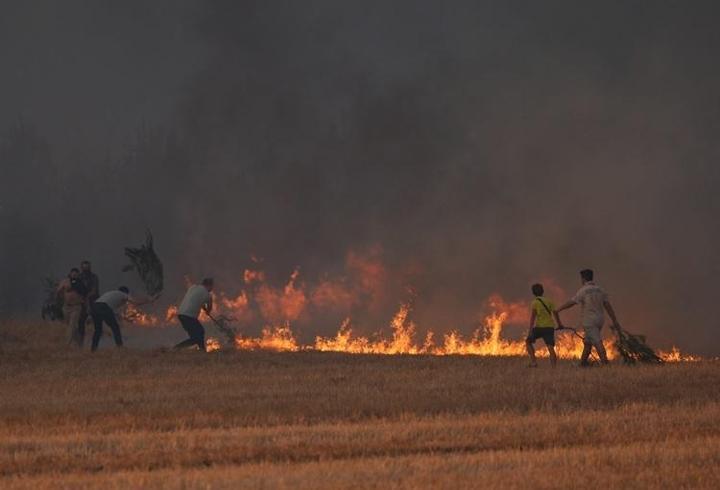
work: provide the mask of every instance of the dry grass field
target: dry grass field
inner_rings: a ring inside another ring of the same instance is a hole
[[[539,369],[527,369],[525,359],[517,358],[346,355],[308,352],[286,353],[220,351],[212,353],[106,349],[94,355],[64,349],[60,326],[0,324],[0,488],[512,488],[658,488],[720,488],[720,363],[711,361],[635,367],[615,366],[581,369],[565,361],[552,371],[544,360]]]

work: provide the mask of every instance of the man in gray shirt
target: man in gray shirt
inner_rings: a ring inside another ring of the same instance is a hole
[[[603,364],[608,364],[607,354],[602,341],[601,330],[605,322],[604,314],[606,310],[612,321],[614,328],[618,328],[619,324],[613,308],[605,291],[593,282],[594,274],[591,269],[585,269],[580,272],[582,286],[574,297],[558,308],[556,310],[559,327],[563,327],[559,317],[560,312],[579,304],[581,308],[581,325],[584,331],[584,346],[581,358],[581,366],[587,366],[589,356],[594,346]]]
[[[138,306],[153,302],[158,296],[154,296],[144,301],[140,301],[131,297],[129,293],[129,289],[125,286],[121,286],[116,290],[109,291],[100,296],[91,306],[91,313],[94,323],[95,329],[92,341],[91,349],[94,353],[97,349],[102,336],[103,322],[110,327],[117,347],[123,347],[123,340],[119,324],[117,320],[116,312],[125,306],[129,303]]]
[[[193,285],[189,288],[178,309],[178,318],[183,328],[188,334],[189,338],[176,345],[174,349],[181,349],[196,345],[201,351],[206,351],[205,336],[205,331],[203,326],[198,319],[201,310],[211,313],[213,306],[213,302],[211,293],[214,286],[214,282],[212,278],[205,278],[200,285]]]

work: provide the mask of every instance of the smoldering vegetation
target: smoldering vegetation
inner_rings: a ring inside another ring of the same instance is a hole
[[[379,253],[386,275],[380,306],[365,321],[385,322],[412,286],[419,325],[472,330],[485,298],[492,292],[520,300],[533,280],[550,281],[568,294],[576,288],[578,268],[591,266],[609,291],[624,324],[661,344],[671,342],[696,352],[718,354],[713,334],[718,233],[718,70],[715,63],[719,33],[712,24],[717,8],[712,2],[645,4],[630,2],[431,2],[246,2],[189,0],[165,5],[65,2],[61,8],[41,1],[34,12],[12,5],[3,20],[2,52],[11,64],[1,95],[5,130],[0,145],[0,275],[0,314],[5,316],[37,312],[45,274],[60,275],[82,258],[92,259],[105,289],[133,279],[121,273],[123,247],[141,242],[149,226],[166,268],[167,301],[177,299],[185,276],[213,275],[232,295],[241,287],[244,269],[254,267],[252,256],[262,258],[268,281],[281,286],[297,266],[303,281],[315,284],[344,273],[349,252]],[[344,312],[306,319],[318,335],[334,332]],[[59,55],[66,65],[46,70]],[[33,63],[23,52],[46,55]]]

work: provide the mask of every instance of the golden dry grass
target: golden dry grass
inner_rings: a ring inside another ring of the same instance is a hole
[[[503,358],[399,356],[360,356],[319,353],[218,352],[207,355],[196,352],[125,351],[69,352],[62,345],[62,328],[55,325],[27,326],[7,323],[0,325],[0,488],[416,488],[421,487],[470,488],[647,487],[716,488],[720,486],[720,362],[704,362],[671,365],[580,369],[565,361],[552,371],[545,363],[540,369],[527,369],[525,359]]]

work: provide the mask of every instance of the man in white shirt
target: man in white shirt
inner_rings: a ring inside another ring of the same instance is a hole
[[[208,313],[212,312],[213,304],[211,293],[214,286],[214,282],[212,278],[205,278],[200,285],[194,285],[189,288],[178,309],[178,318],[183,328],[188,333],[189,338],[175,346],[176,349],[184,348],[197,345],[201,351],[206,351],[205,338],[205,331],[203,325],[199,322],[198,317],[202,308]]]
[[[126,305],[128,302],[138,306],[149,303],[157,298],[152,298],[147,301],[137,301],[129,296],[129,290],[126,286],[122,286],[115,290],[109,291],[100,296],[95,302],[91,304],[90,309],[95,328],[93,336],[91,350],[96,352],[102,335],[103,322],[107,324],[111,329],[117,347],[122,347],[123,343],[122,336],[115,312]]]
[[[619,324],[613,308],[605,291],[593,282],[594,272],[590,269],[580,271],[582,286],[575,296],[556,310],[558,314],[562,311],[579,304],[581,308],[581,322],[584,332],[584,346],[581,358],[581,366],[587,366],[589,356],[594,346],[603,364],[608,364],[607,355],[602,340],[601,330],[605,322],[604,314],[606,310],[613,323],[613,328],[618,328]],[[562,321],[557,325],[562,328]]]

